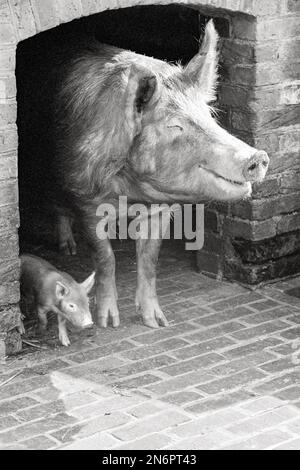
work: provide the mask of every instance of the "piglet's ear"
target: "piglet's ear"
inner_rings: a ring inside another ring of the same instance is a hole
[[[85,290],[88,295],[94,285],[95,281],[95,272],[93,272],[86,280],[81,283],[81,285]]]
[[[63,282],[57,281],[56,284],[56,297],[59,299],[63,299],[69,292],[69,288],[62,283]]]

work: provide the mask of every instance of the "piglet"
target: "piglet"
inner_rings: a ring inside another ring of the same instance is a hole
[[[46,261],[33,255],[21,255],[21,293],[26,298],[32,297],[39,320],[39,327],[41,332],[45,331],[47,324],[47,314],[51,311],[57,314],[58,321],[59,339],[62,345],[66,346],[70,345],[66,327],[66,320],[70,321],[75,326],[81,328],[87,328],[93,325],[92,317],[89,308],[88,294],[94,285],[94,272],[81,284],[77,283],[70,275],[57,269],[52,265]]]

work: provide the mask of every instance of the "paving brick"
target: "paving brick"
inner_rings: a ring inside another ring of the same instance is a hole
[[[250,304],[248,303],[254,302],[258,300],[264,300],[264,297],[259,294],[254,293],[252,292],[253,293],[242,294],[232,297],[228,299],[216,302],[210,304],[210,308],[211,308],[216,311],[221,311],[238,306],[245,304]]]
[[[292,328],[285,331],[280,334],[282,337],[290,340],[293,339],[298,339],[300,336],[300,327],[295,327],[297,328]]]
[[[59,400],[45,404],[35,406],[28,409],[20,411],[15,415],[22,421],[32,421],[37,419],[44,418],[51,415],[60,413],[65,411],[65,406],[64,401],[60,400]]]
[[[249,308],[242,306],[231,309],[224,311],[226,312],[221,312],[202,317],[202,318],[195,320],[194,321],[198,324],[204,326],[209,326],[239,318],[244,317],[249,318],[247,317],[253,313]]]
[[[237,410],[233,409],[232,410],[226,409],[224,410],[219,410],[196,419],[191,422],[185,424],[179,425],[176,428],[172,429],[172,433],[176,434],[178,436],[182,437],[186,437],[198,435],[205,434],[214,430],[217,430],[222,427],[228,426],[228,424],[238,422],[244,419],[245,415],[241,412]]]
[[[40,435],[20,442],[20,446],[21,445],[27,450],[46,450],[57,447],[57,442],[54,440],[46,436],[42,435]]]
[[[122,341],[122,342],[104,345],[104,346],[88,350],[72,355],[68,356],[68,360],[69,359],[77,363],[83,363],[101,358],[101,357],[110,355],[111,354],[118,353],[130,349],[134,348],[133,344],[126,341]]]
[[[49,384],[50,380],[47,376],[42,377],[38,377],[22,381],[22,388],[19,382],[14,383],[10,383],[1,387],[0,392],[0,400],[27,393],[35,390]]]
[[[117,388],[124,389],[133,389],[146,386],[147,385],[152,384],[161,380],[160,378],[152,374],[144,374],[138,376],[131,379],[124,380],[119,382],[115,382],[113,385]]]
[[[227,427],[227,431],[231,432],[234,435],[240,436],[254,433],[259,430],[261,431],[269,428],[276,427],[289,419],[276,413],[276,411],[269,411],[249,419],[245,420],[238,424],[231,426]]]
[[[70,444],[59,447],[64,450],[106,450],[111,448],[117,444],[118,440],[113,438],[111,435],[101,432],[100,432],[93,435],[83,439],[77,440]]]
[[[205,355],[192,358],[173,365],[161,368],[161,371],[169,375],[174,376],[184,374],[191,371],[196,371],[213,365],[220,362],[224,361],[226,359],[222,355],[214,353],[210,353]]]
[[[210,369],[212,373],[218,376],[225,376],[246,370],[250,367],[258,366],[268,361],[275,359],[275,356],[268,352],[264,351],[260,351],[260,352],[253,354],[247,356],[240,359],[236,359],[229,362],[223,364],[217,365]]]
[[[19,423],[19,421],[14,417],[10,415],[6,415],[1,417],[0,426],[0,430],[6,429],[7,428],[11,428],[17,426]],[[0,441],[1,443],[1,438]],[[1,433],[0,435],[1,437]]]
[[[200,399],[204,396],[197,392],[187,390],[185,391],[175,393],[171,393],[160,398],[160,400],[167,402],[174,405],[183,405]]]
[[[163,407],[151,402],[149,402],[137,406],[128,410],[128,413],[139,419],[144,418],[150,415],[157,414],[155,413],[161,412]]]
[[[173,444],[168,446],[167,449],[170,450],[210,450],[217,449],[228,441],[228,435],[219,431],[215,431],[206,434],[193,437],[193,436],[188,437],[188,438],[177,441]]]
[[[184,422],[188,420],[189,418],[183,414],[176,411],[171,412],[173,413],[168,412],[162,413],[153,417],[146,419],[134,424],[112,431],[112,435],[124,441],[129,441],[151,433],[163,431],[174,426],[178,426],[179,424]]]
[[[165,329],[162,329],[150,332],[146,334],[133,337],[132,339],[137,342],[145,345],[154,343],[165,339],[171,337],[183,334],[190,332],[195,329],[195,326],[187,323],[181,323],[183,324],[178,324]]]
[[[273,450],[299,450],[300,448],[300,438],[298,438],[289,441],[283,444],[281,444],[275,447],[273,447]]]
[[[211,351],[216,351],[236,344],[234,341],[228,338],[224,337],[225,338],[220,338],[208,341],[203,342],[195,345],[183,347],[178,350],[172,352],[172,355],[179,359],[187,359],[195,356],[199,356]]]
[[[214,411],[234,405],[234,406],[242,403],[247,400],[251,399],[254,395],[249,392],[240,390],[239,391],[225,394],[219,398],[209,399],[203,400],[190,406],[185,409],[188,411],[197,414],[201,414],[210,411]]]
[[[116,394],[112,397],[100,400],[72,410],[70,413],[75,417],[79,419],[86,419],[91,418],[98,415],[103,415],[108,414],[113,412],[131,407],[139,403],[146,401],[146,398],[140,396],[136,394],[125,396]]]
[[[247,340],[256,337],[264,336],[278,331],[284,329],[288,328],[289,325],[287,323],[277,320],[279,321],[270,322],[257,326],[250,328],[244,329],[246,330],[236,332],[232,334],[233,337],[239,340]]]
[[[286,432],[274,429],[275,430],[270,430],[266,433],[257,434],[257,435],[251,438],[239,441],[234,444],[223,447],[227,450],[264,450],[269,447],[276,445],[279,442],[285,441],[291,438],[291,435]]]
[[[66,427],[58,431],[51,433],[51,436],[55,437],[58,440],[63,443],[71,442],[75,439],[77,440],[94,434],[100,432],[123,425],[131,421],[129,416],[119,412],[113,412],[113,413],[102,415],[104,416],[99,416],[91,420],[79,423],[72,426]]]
[[[251,385],[252,382],[260,379],[265,378],[265,374],[257,370],[253,369],[249,369],[244,371],[237,374],[232,375],[222,379],[215,380],[209,383],[200,385],[198,386],[199,390],[209,394],[220,393],[240,386]]]
[[[230,334],[238,330],[245,328],[245,326],[240,323],[236,322],[230,322],[213,328],[209,328],[204,330],[199,331],[193,334],[186,336],[187,341],[199,342],[206,341],[206,340],[223,336],[226,334]]]
[[[168,380],[164,380],[159,383],[152,385],[147,387],[147,390],[159,395],[164,395],[171,392],[181,391],[190,386],[196,385],[202,383],[207,382],[213,379],[215,377],[211,374],[205,373],[202,371],[197,371],[195,372],[191,372]]]
[[[247,317],[243,319],[249,324],[258,324],[271,321],[271,320],[275,320],[283,317],[287,317],[286,319],[290,321],[291,317],[288,316],[292,314],[292,310],[287,307],[279,307],[265,312],[247,316]]]
[[[24,438],[30,438],[40,434],[46,432],[65,426],[74,422],[75,420],[74,418],[64,413],[60,413],[60,414],[30,423],[25,424],[21,425],[14,429],[0,433],[0,442],[4,443],[11,443],[17,441],[24,440]]]
[[[64,395],[60,393],[60,399],[64,401],[66,411],[67,410],[71,410],[74,408],[80,407],[80,406],[89,404],[100,398],[96,396],[84,391],[80,391],[73,393]]]
[[[188,300],[183,300],[185,301],[180,301],[173,304],[169,304],[166,311],[170,313],[170,317],[172,318],[172,314],[174,314],[179,313],[184,311],[184,312],[188,309],[192,307],[195,307],[195,304],[192,302]]]
[[[256,415],[260,413],[272,410],[275,410],[281,407],[282,407],[282,402],[277,398],[270,396],[262,396],[264,397],[259,397],[254,399],[249,402],[240,404],[240,407],[250,415]]]
[[[263,394],[264,393],[274,393],[278,390],[285,389],[283,388],[288,388],[289,386],[298,385],[300,378],[300,371],[294,371],[275,378],[271,380],[269,380],[260,385],[256,386],[253,390],[255,392]]]
[[[15,399],[7,400],[0,402],[0,416],[1,416],[12,413],[21,409],[29,407],[37,404],[38,402],[32,398],[28,397],[24,397],[17,398]]]
[[[294,369],[295,367],[295,362],[292,357],[290,358],[286,358],[274,361],[272,361],[266,364],[260,365],[260,369],[267,372],[271,373],[282,372],[289,369]]]
[[[164,341],[158,342],[153,345],[140,347],[127,351],[121,353],[122,357],[132,360],[139,360],[143,359],[166,352],[178,349],[190,344],[181,338],[173,338]],[[174,355],[173,351],[171,355]]]
[[[291,343],[285,343],[270,349],[271,352],[274,352],[283,356],[287,356],[295,353],[295,348],[293,342]]]
[[[262,312],[269,309],[277,307],[280,305],[278,302],[268,299],[266,300],[259,301],[257,302],[252,302],[250,307],[260,312]]]
[[[293,400],[298,400],[300,396],[300,387],[299,385],[297,386],[293,386],[285,389],[273,395],[276,397],[282,400],[292,401]]]
[[[119,378],[129,377],[130,375],[134,375],[143,372],[149,371],[169,365],[174,363],[175,359],[169,356],[165,355],[161,355],[159,356],[155,356],[151,358],[125,365],[119,368],[114,369],[111,371],[109,373],[110,378],[121,379]]]
[[[243,346],[237,347],[233,349],[228,350],[222,354],[229,358],[244,357],[257,352],[260,351],[264,350],[266,348],[272,347],[282,343],[279,339],[275,338],[267,338],[265,339],[251,342]]]
[[[109,356],[111,357],[99,359],[91,362],[87,364],[82,363],[81,365],[69,368],[67,374],[73,377],[83,378],[91,376],[93,377],[93,382],[98,377],[102,378],[102,376],[115,368],[117,368],[126,363],[122,360],[113,356]]]
[[[130,442],[126,442],[126,444],[118,445],[113,449],[122,450],[147,450],[151,449],[152,450],[161,449],[167,446],[171,441],[170,437],[162,433],[154,433],[144,437]]]

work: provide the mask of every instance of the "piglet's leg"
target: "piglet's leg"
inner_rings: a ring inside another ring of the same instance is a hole
[[[159,328],[159,326],[168,326],[168,322],[160,307],[156,291],[156,269],[160,247],[161,247],[162,239],[158,237],[159,232],[156,232],[157,238],[152,238],[156,234],[149,234],[149,239],[138,239],[136,242],[137,264],[137,288],[135,301],[137,310],[142,316],[144,324],[149,327],[155,328]],[[152,226],[155,230],[155,218],[152,222]],[[149,227],[150,225],[150,218],[149,220]]]
[[[59,314],[58,315],[58,321],[59,339],[60,341],[63,346],[68,346],[71,344],[67,333],[66,323],[66,319],[64,318]]]
[[[49,312],[49,308],[41,307],[43,306],[39,306],[37,307],[37,311],[39,322],[39,329],[40,333],[44,333],[47,327],[47,322],[48,324],[47,317],[47,313]]]

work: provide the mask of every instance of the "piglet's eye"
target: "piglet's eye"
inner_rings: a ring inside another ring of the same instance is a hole
[[[72,310],[76,309],[75,308],[75,305],[73,304],[69,304],[69,308]]]

